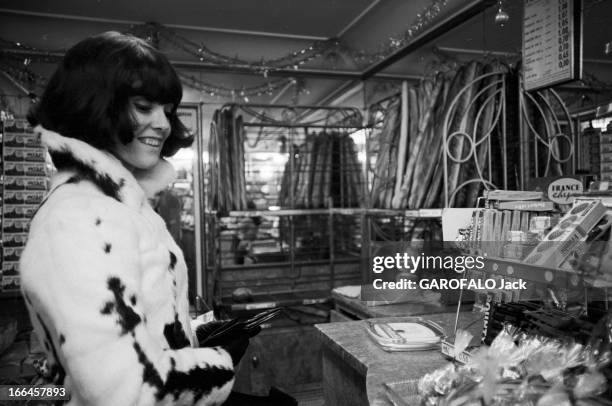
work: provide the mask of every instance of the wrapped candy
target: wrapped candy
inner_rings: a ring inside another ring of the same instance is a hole
[[[572,406],[572,404],[568,394],[562,385],[554,386],[539,399],[536,406]]]
[[[549,339],[548,341],[543,341],[539,349],[531,354],[531,356],[525,360],[525,368],[528,375],[534,375],[541,374],[548,382],[556,382],[562,379],[562,373],[565,369],[572,368],[578,365],[583,361],[582,346],[577,344],[568,347]]]
[[[585,398],[594,396],[598,395],[602,393],[606,390],[607,381],[605,377],[602,373],[598,372],[588,372],[581,375],[577,377],[576,385],[574,386],[573,393],[576,398]]]
[[[425,396],[435,395],[433,396],[445,395],[449,393],[453,385],[455,379],[458,379],[458,375],[455,364],[451,363],[442,368],[437,370],[432,373],[428,374],[421,378],[418,384],[418,393]]]
[[[456,359],[469,345],[473,336],[471,333],[465,330],[457,330],[455,336],[454,347],[452,356]]]
[[[422,378],[418,389],[426,406],[469,406],[473,405],[502,406],[534,405],[541,406],[571,406],[573,402],[582,406],[590,406],[592,400],[603,393],[608,387],[607,377],[599,370],[610,363],[610,352],[601,353],[596,349],[576,343],[564,343],[554,339],[542,337],[531,337],[510,328],[505,328],[493,341],[490,347],[482,347],[472,354],[470,363],[462,368],[451,364]],[[465,338],[461,333],[459,343],[464,342]]]

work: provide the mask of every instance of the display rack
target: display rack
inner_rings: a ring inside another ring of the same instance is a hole
[[[520,260],[488,256],[484,258],[484,269],[466,271],[465,278],[478,280],[493,279],[497,281],[502,279],[526,281],[526,291],[516,291],[497,289],[481,291],[473,290],[476,294],[487,296],[484,302],[475,305],[483,315],[483,339],[487,328],[487,322],[493,303],[502,303],[524,301],[531,301],[544,302],[544,296],[549,296],[553,303],[558,300],[569,301],[575,306],[579,305],[585,315],[589,314],[596,307],[601,311],[608,312],[610,299],[608,291],[612,284],[586,275],[580,268],[559,268],[531,265]],[[442,343],[441,349],[443,354],[462,363],[468,362],[471,356],[470,350],[455,356],[454,345],[451,340],[456,334],[458,328],[466,329],[458,324],[462,302],[458,301],[455,324],[451,333]],[[460,294],[464,295],[464,290],[460,289]],[[467,250],[466,255],[474,252]],[[597,302],[602,302],[597,306],[593,306]]]
[[[0,194],[0,253],[0,298],[15,298],[20,296],[20,279],[18,267],[20,257],[26,242],[31,219],[48,188],[49,164],[44,148],[28,123],[25,119],[10,118],[0,122],[0,175],[1,179]]]
[[[254,393],[268,390],[261,377],[264,370],[267,384],[289,388],[321,380],[321,359],[307,355],[319,351],[320,346],[314,324],[328,322],[332,289],[337,286],[360,283],[365,186],[362,160],[366,129],[359,110],[352,108],[239,104],[227,104],[216,112],[211,131],[206,191],[205,232],[206,239],[204,264],[207,299],[221,318],[246,316],[267,308],[282,307],[283,313],[253,339],[242,366],[236,378],[236,390]],[[300,363],[299,371],[295,369],[295,362]]]
[[[556,269],[530,265],[517,261],[512,261],[501,258],[487,258],[485,262],[485,268],[478,272],[470,272],[466,273],[466,278],[501,277],[508,276],[518,279],[522,279],[528,282],[528,286],[532,289],[537,286],[548,290],[553,286],[557,289],[576,292],[583,292],[585,310],[588,310],[588,291],[590,287],[599,290],[604,303],[604,308],[608,310],[609,302],[608,288],[612,286],[608,283],[598,284],[599,281],[583,277],[579,272],[570,270]],[[456,357],[454,353],[454,344],[450,339],[455,336],[458,328],[466,328],[458,325],[459,316],[461,309],[461,301],[458,302],[455,323],[452,334],[442,341],[441,350],[443,354],[462,363],[467,363],[472,355],[469,351],[465,351]],[[484,308],[483,320],[487,320],[492,302],[484,303],[488,308]],[[483,328],[486,329],[486,323]]]
[[[446,174],[450,173],[450,168],[455,164],[462,172],[464,163],[473,161],[478,170],[474,178],[468,179],[454,188],[445,180],[445,193],[447,204],[452,206],[455,196],[472,183],[483,185],[488,190],[497,188],[526,190],[537,177],[553,177],[569,173],[574,174],[580,163],[580,144],[577,138],[576,116],[571,115],[558,94],[550,89],[533,92],[526,92],[514,71],[509,71],[499,82],[498,89],[489,101],[495,103],[497,127],[498,141],[492,142],[495,132],[487,131],[476,133],[477,125],[473,133],[467,132],[456,133],[449,129],[445,134]],[[489,256],[484,259],[484,269],[465,273],[465,277],[478,279],[491,278],[498,280],[502,278],[514,280],[521,279],[527,282],[528,292],[520,300],[536,297],[544,292],[556,291],[582,298],[586,312],[593,288],[608,309],[608,283],[590,279],[575,270],[530,265],[518,260]],[[484,330],[492,302],[506,301],[508,292],[479,292],[487,298],[482,304]],[[448,338],[442,342],[442,353],[454,358],[454,345],[452,341],[458,327],[465,328],[457,325],[462,301],[458,301],[455,326]],[[459,136],[467,139],[468,153],[461,155],[450,154],[449,140],[456,142]],[[477,161],[478,149],[488,144],[484,151],[488,167],[479,167]],[[462,122],[464,118],[452,117],[455,113],[452,108],[445,120],[445,126],[457,121]],[[503,146],[501,156],[491,155],[491,145]],[[462,363],[470,359],[470,353],[466,351],[455,358]],[[491,165],[492,161],[498,163],[497,175]],[[481,115],[483,106],[476,115]],[[459,294],[465,295],[462,289]],[[518,298],[514,296],[510,301]]]
[[[232,292],[239,287],[248,288],[255,302],[250,308],[281,300],[270,297],[295,296],[282,299],[287,303],[323,303],[328,300],[331,288],[340,284],[358,283],[361,248],[361,219],[363,212],[364,183],[360,159],[365,137],[361,113],[355,108],[242,104],[227,104],[215,113],[217,119],[212,126],[209,152],[210,170],[205,219],[206,227],[206,274],[209,300],[217,306],[239,308],[243,307],[232,298]]]
[[[572,119],[575,124],[575,131],[577,139],[576,146],[576,166],[584,172],[592,174],[598,177],[599,180],[612,180],[612,161],[611,157],[612,145],[610,141],[612,140],[612,133],[609,126],[612,121],[612,103],[607,103],[598,106],[571,112]]]
[[[575,151],[576,131],[572,117],[558,93],[551,89],[529,92],[525,90],[517,72],[506,67],[493,65],[490,72],[474,76],[467,75],[478,68],[466,69],[465,75],[469,80],[450,102],[443,119],[444,207],[474,207],[480,189],[496,189],[527,190],[535,178],[557,176],[567,173],[575,174],[577,156]],[[464,200],[457,201],[463,194]],[[473,67],[474,61],[466,67]]]

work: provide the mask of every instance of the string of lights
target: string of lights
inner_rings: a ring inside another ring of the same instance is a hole
[[[297,84],[296,80],[291,78],[274,81],[267,80],[270,71],[290,69],[299,70],[301,66],[316,59],[333,57],[341,55],[352,59],[357,66],[364,66],[383,59],[398,49],[406,45],[410,40],[427,26],[432,23],[446,5],[448,0],[432,0],[416,17],[410,26],[403,33],[389,38],[387,42],[379,46],[378,51],[372,53],[351,48],[334,38],[323,41],[316,41],[303,48],[274,59],[255,61],[250,61],[214,52],[204,44],[197,43],[158,23],[149,23],[132,26],[129,32],[151,42],[163,52],[164,48],[184,51],[198,61],[214,64],[229,69],[239,67],[260,74],[266,79],[266,83],[258,86],[229,88],[205,82],[193,76],[181,74],[182,78],[186,80],[186,84],[207,94],[222,97],[244,97],[263,95],[285,87],[289,83]],[[44,50],[33,47],[19,41],[11,41],[0,38],[1,51],[9,51],[0,53],[0,67],[25,87],[33,90],[43,86],[47,79],[33,73],[28,67],[33,63],[55,63],[65,51],[61,50]],[[21,58],[21,63],[15,65],[14,56]],[[304,92],[303,83],[298,90]],[[333,62],[341,58],[330,58]]]
[[[148,32],[150,33],[143,38],[147,39],[158,38],[165,41],[177,49],[181,49],[202,62],[206,62],[224,66],[241,67],[245,67],[252,71],[260,73],[266,78],[270,70],[287,69],[292,68],[296,70],[302,65],[325,54],[335,52],[339,52],[344,47],[336,40],[317,41],[305,48],[291,53],[282,57],[270,60],[265,60],[255,63],[235,57],[231,57],[217,53],[212,51],[203,44],[198,44],[159,24],[151,23],[146,25],[133,28],[131,32],[136,35],[143,32]],[[152,36],[150,32],[151,26],[155,30]]]
[[[304,83],[293,78],[288,78],[271,81],[267,81],[265,84],[248,87],[235,88],[231,88],[210,84],[192,75],[178,72],[179,78],[188,86],[207,94],[212,97],[218,97],[231,98],[233,101],[239,98],[248,103],[250,97],[266,95],[270,96],[289,85],[295,86],[297,93],[308,92],[304,87]]]

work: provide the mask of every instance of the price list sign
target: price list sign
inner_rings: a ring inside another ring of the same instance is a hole
[[[522,54],[523,58],[523,72],[524,86],[526,90],[534,90],[573,80],[580,79],[582,70],[581,17],[581,0],[525,0],[524,5]]]

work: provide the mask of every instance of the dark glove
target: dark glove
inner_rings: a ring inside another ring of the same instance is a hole
[[[241,359],[244,355],[248,347],[249,343],[249,336],[241,334],[232,339],[223,343],[219,344],[219,346],[227,351],[231,356],[234,367],[238,365]]]
[[[215,346],[219,346],[227,351],[231,356],[234,366],[237,366],[247,349],[249,344],[249,339],[261,331],[261,327],[258,326],[249,330],[243,330],[223,337],[218,339],[214,339],[212,342]]]
[[[196,330],[196,335],[201,346],[210,347],[218,346],[226,350],[230,355],[235,366],[239,363],[249,345],[249,339],[257,334],[261,331],[261,327],[257,326],[250,329],[236,329],[220,336],[208,339],[212,334],[219,330],[224,328],[226,324],[232,322],[229,320],[224,321],[214,321],[198,326]]]
[[[203,324],[199,325],[196,329],[196,336],[199,344],[201,347],[203,342],[204,343],[207,337],[211,335],[214,331],[220,329],[226,324],[230,322],[230,320],[216,320]],[[205,346],[210,346],[209,344]]]

